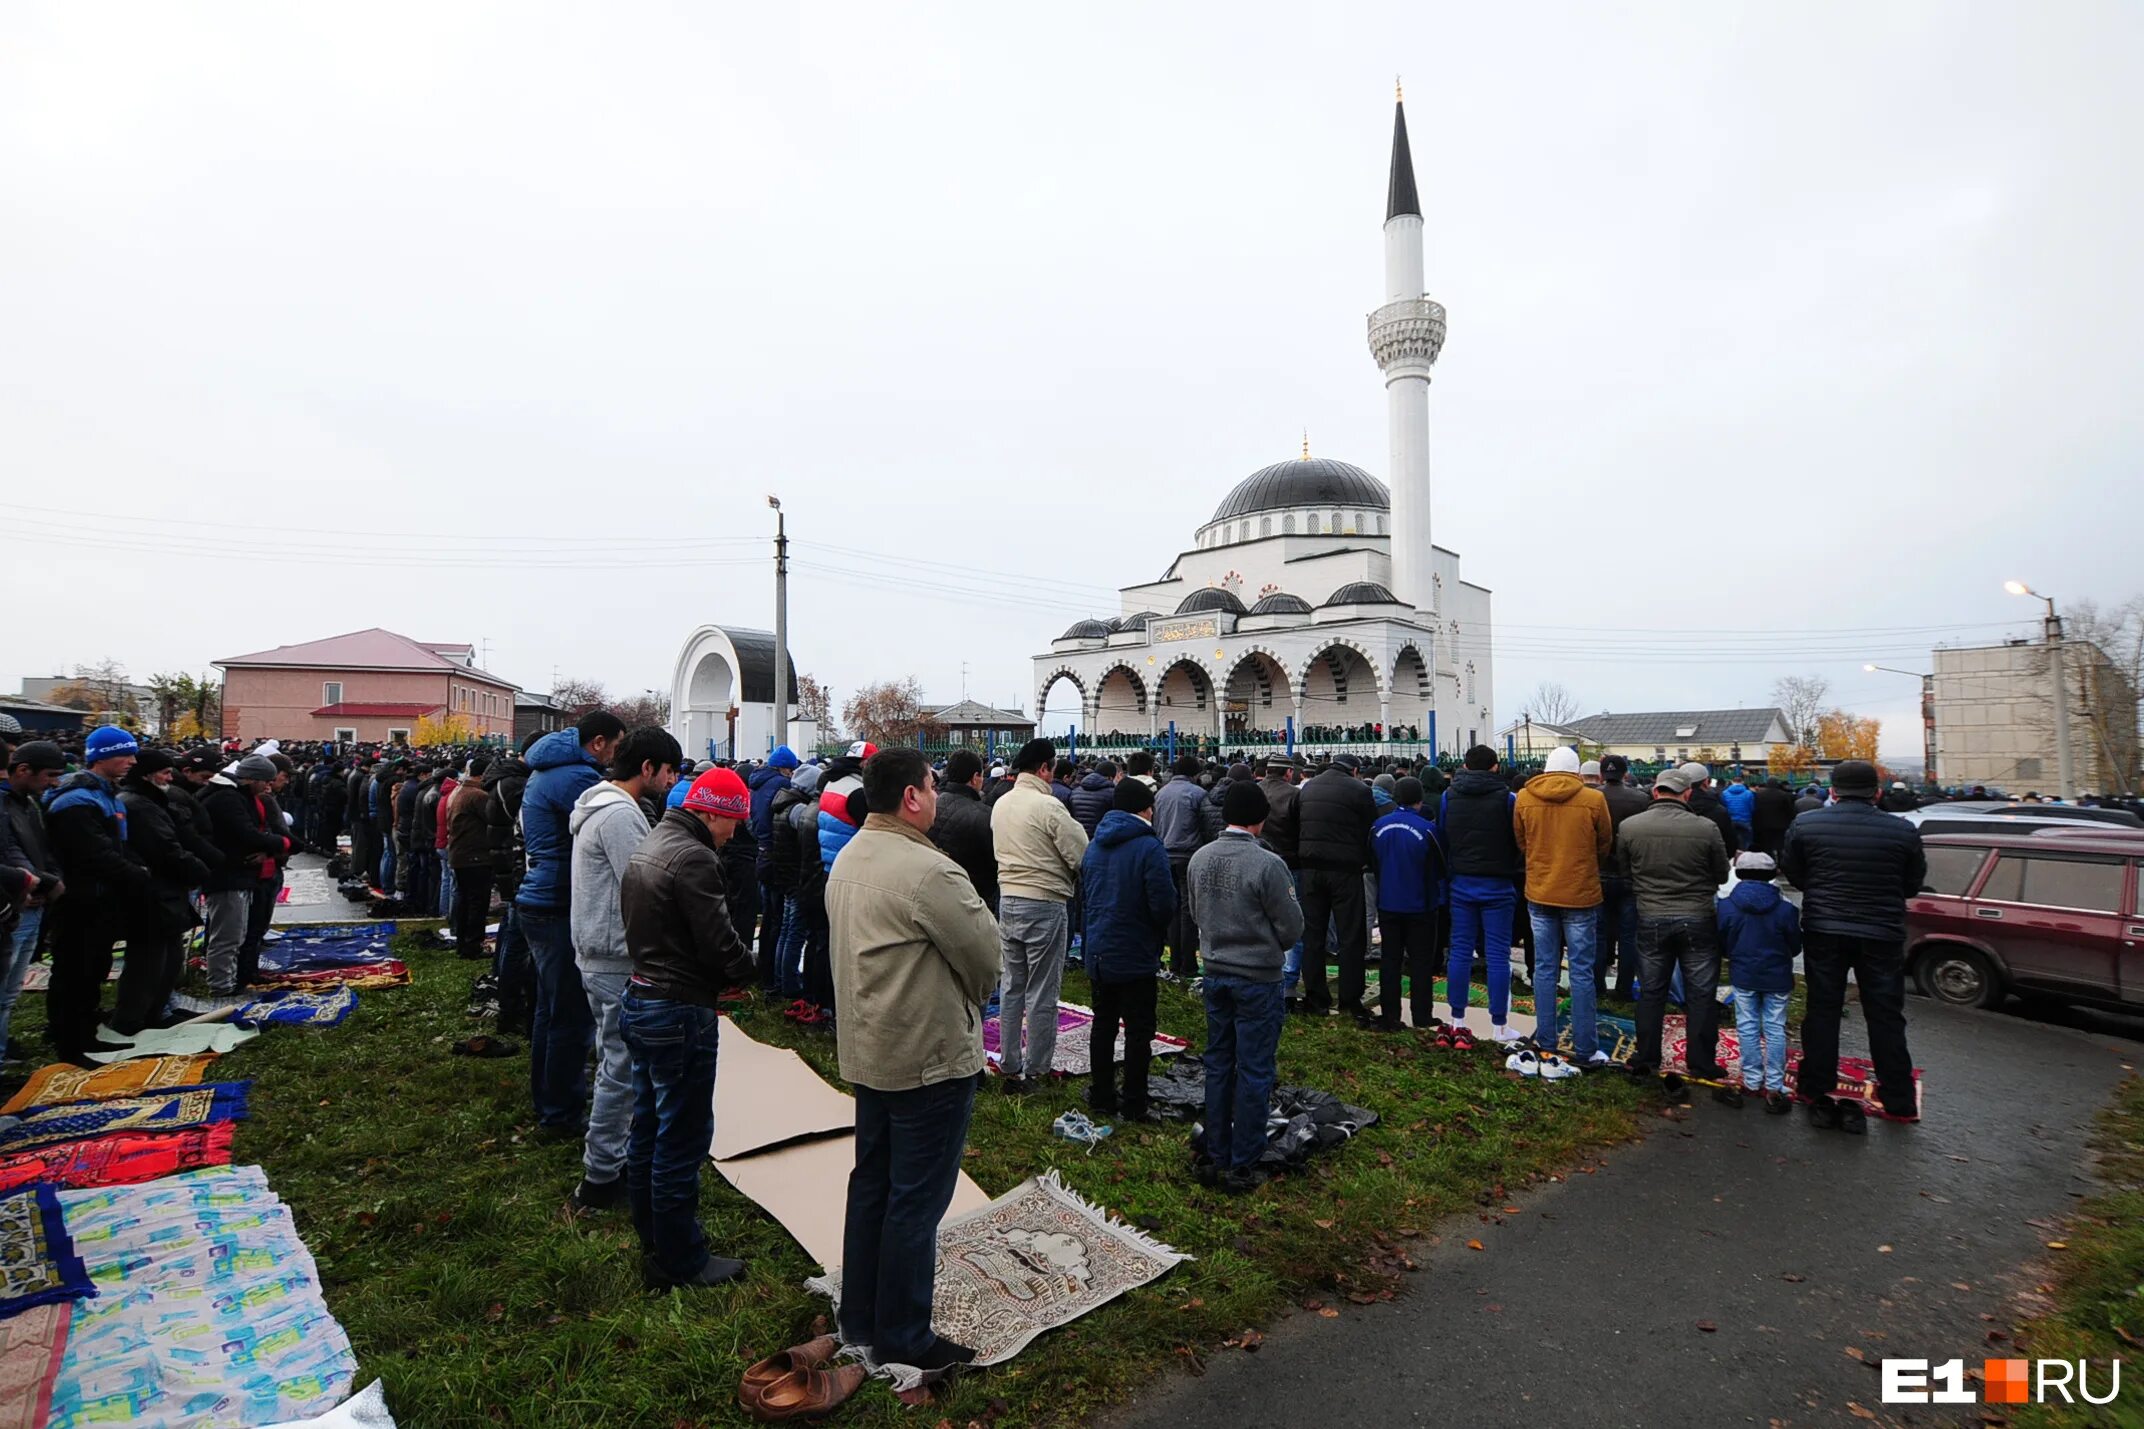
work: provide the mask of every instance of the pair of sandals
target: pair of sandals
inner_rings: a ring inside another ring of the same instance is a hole
[[[863,1364],[851,1364],[827,1368],[841,1346],[834,1336],[826,1335],[779,1353],[751,1366],[744,1374],[738,1393],[739,1404],[758,1422],[777,1423],[817,1419],[830,1414],[851,1398],[869,1375]]]

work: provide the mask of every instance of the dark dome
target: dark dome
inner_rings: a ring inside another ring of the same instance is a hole
[[[1176,613],[1180,615],[1212,611],[1246,614],[1246,609],[1240,599],[1229,590],[1219,587],[1207,587],[1194,592],[1183,600]]]
[[[1382,585],[1374,582],[1355,582],[1340,588],[1324,603],[1326,607],[1355,604],[1403,604],[1395,595]]]
[[[1065,632],[1059,639],[1084,639],[1103,638],[1112,633],[1112,627],[1104,622],[1092,619],[1086,619],[1078,622]]]
[[[1120,631],[1141,631],[1147,622],[1168,617],[1168,612],[1158,611],[1143,611],[1130,613],[1119,618],[1115,623],[1115,628]]]
[[[1286,460],[1259,470],[1240,482],[1217,508],[1212,519],[1218,521],[1269,510],[1310,507],[1338,507],[1387,511],[1391,505],[1386,485],[1352,464],[1326,458]]]
[[[1276,592],[1260,599],[1250,610],[1251,615],[1296,614],[1306,614],[1312,611],[1310,604],[1300,596],[1283,592]]]

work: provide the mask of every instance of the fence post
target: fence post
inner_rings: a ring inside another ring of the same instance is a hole
[[[1175,721],[1172,719],[1169,723],[1167,733],[1167,750],[1169,763],[1173,766],[1177,756],[1177,734]]]
[[[1507,734],[1506,764],[1515,766],[1517,762],[1516,755],[1515,736]]]
[[[1077,760],[1077,748],[1078,738],[1076,725],[1068,726],[1067,759]]]
[[[1437,741],[1437,713],[1432,709],[1427,713],[1428,723],[1427,727],[1429,751],[1432,762],[1438,757],[1441,751]]]

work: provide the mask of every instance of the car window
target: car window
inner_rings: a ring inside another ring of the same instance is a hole
[[[2003,854],[1981,890],[1981,899],[2030,904],[2045,907],[2117,913],[2122,905],[2124,866],[2116,861]]]
[[[2135,882],[2136,891],[2135,896],[2136,906],[2133,916],[2144,917],[2144,865],[2138,865],[2135,870],[2137,875]]]
[[[1985,848],[1937,845],[1926,848],[1927,872],[1922,891],[1949,896],[1964,896],[1988,854]]]

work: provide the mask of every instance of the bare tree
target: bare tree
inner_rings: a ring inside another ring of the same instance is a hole
[[[884,681],[861,687],[843,708],[843,720],[860,738],[881,746],[910,744],[942,731],[942,727],[927,719],[922,713],[922,691],[919,683],[913,676],[897,681]]]
[[[92,665],[76,664],[71,680],[52,691],[51,702],[87,711],[129,727],[138,726],[140,713],[139,702],[130,687],[124,667],[115,659],[107,658]]]
[[[1819,721],[1827,709],[1829,681],[1818,675],[1784,676],[1775,681],[1772,691],[1774,702],[1782,711],[1789,736],[1797,745],[1814,750],[1820,746]]]
[[[797,721],[816,724],[821,740],[832,741],[840,738],[840,728],[834,721],[830,690],[810,674],[799,674],[797,678],[798,694],[794,717]]]
[[[575,721],[587,714],[608,704],[608,699],[602,682],[575,677],[565,677],[555,683],[550,696],[566,718]]]
[[[667,727],[670,713],[670,702],[668,696],[657,691],[648,691],[640,695],[610,702],[609,708],[630,728],[647,727]]]
[[[1545,680],[1538,684],[1527,698],[1524,708],[1534,721],[1560,728],[1580,715],[1582,707],[1578,698],[1568,687],[1558,682]]]

